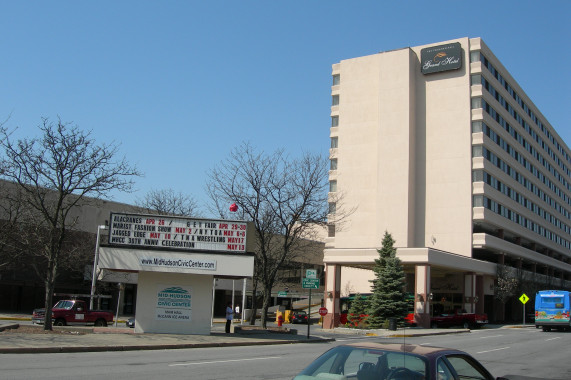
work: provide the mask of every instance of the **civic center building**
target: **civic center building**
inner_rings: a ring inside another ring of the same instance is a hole
[[[569,287],[571,278],[571,174],[571,151],[515,80],[480,38],[463,38],[428,45],[401,49],[340,61],[332,66],[332,77],[330,198],[340,203],[331,202],[330,211],[353,210],[344,223],[337,225],[330,221],[324,256],[326,271],[325,305],[329,312],[324,321],[325,329],[338,325],[345,268],[368,269],[369,279],[385,230],[393,236],[397,253],[405,269],[408,292],[414,294],[414,311],[418,324],[428,326],[432,313],[459,308],[471,312],[486,312],[491,320],[501,320],[522,313],[521,308],[494,300],[497,272],[537,282],[539,287]]]

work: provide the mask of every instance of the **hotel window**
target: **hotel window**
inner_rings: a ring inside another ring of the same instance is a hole
[[[471,75],[471,85],[481,85],[482,83],[482,78],[480,74],[474,74],[476,75]]]
[[[479,62],[480,60],[480,51],[471,51],[470,54],[470,62]]]
[[[339,123],[339,116],[332,116],[331,119],[331,127],[338,127]]]
[[[333,95],[332,98],[332,106],[336,106],[339,105],[339,95]]]
[[[482,108],[482,99],[480,98],[472,98],[471,102],[472,108],[473,109],[477,109]]]
[[[333,224],[328,224],[328,237],[335,237],[335,225]]]
[[[338,148],[338,137],[331,137],[331,144],[330,148]]]
[[[336,192],[337,190],[337,181],[335,180],[331,180],[329,183],[329,192]]]
[[[476,133],[483,132],[483,125],[482,121],[473,121],[472,124],[472,133]]]
[[[340,84],[340,75],[338,74],[336,74],[332,76],[333,82],[333,84],[331,85],[335,86]]]
[[[329,214],[335,214],[336,212],[336,203],[332,202],[330,202],[329,205]]]
[[[331,159],[330,162],[330,170],[337,170],[337,159]]]

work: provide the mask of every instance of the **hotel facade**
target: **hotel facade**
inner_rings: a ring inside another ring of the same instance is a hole
[[[385,231],[393,235],[397,254],[406,269],[407,292],[414,294],[414,314],[419,325],[428,326],[433,313],[459,308],[471,312],[486,312],[491,320],[505,320],[524,313],[511,302],[500,302],[497,291],[498,276],[536,283],[538,288],[569,288],[571,277],[571,151],[515,80],[480,38],[463,38],[428,45],[401,49],[341,61],[332,66],[330,205],[331,218],[324,253],[326,273],[325,305],[330,313],[324,319],[324,328],[338,326],[341,309],[340,300],[349,279],[344,277],[346,268],[372,269]],[[335,223],[336,215],[351,210],[341,223]]]

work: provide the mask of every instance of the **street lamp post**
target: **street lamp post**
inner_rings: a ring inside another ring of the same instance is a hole
[[[118,283],[119,290],[118,295],[116,311],[114,325],[114,327],[117,327],[117,325],[119,317],[120,308],[121,300],[121,296],[122,292],[124,289],[124,284],[122,283]]]
[[[95,250],[94,261],[92,275],[92,280],[90,298],[90,310],[93,310],[93,306],[96,286],[97,274],[97,268],[99,256],[99,252],[100,232],[102,230],[106,230],[108,226],[104,225],[99,225],[97,229],[96,245]]]

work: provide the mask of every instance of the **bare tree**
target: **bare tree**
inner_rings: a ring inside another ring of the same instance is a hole
[[[130,191],[133,184],[132,178],[139,175],[137,169],[130,166],[124,158],[117,160],[118,146],[114,144],[97,145],[90,137],[90,132],[81,131],[77,126],[63,123],[58,119],[57,124],[53,124],[46,118],[39,127],[42,134],[40,138],[23,139],[12,142],[10,131],[0,126],[1,146],[5,152],[0,162],[0,175],[17,186],[26,212],[25,216],[21,215],[19,223],[30,232],[26,237],[32,237],[38,253],[45,259],[38,270],[43,274],[45,286],[45,330],[52,330],[51,313],[55,283],[60,268],[66,261],[65,255],[72,257],[77,253],[77,249],[65,250],[66,242],[74,230],[77,219],[72,212],[76,206],[89,201],[89,197],[99,198],[112,190]]]
[[[263,152],[258,152],[249,143],[244,143],[232,151],[230,155],[209,173],[206,190],[212,201],[211,209],[224,219],[237,218],[253,222],[256,239],[254,289],[260,287],[263,295],[261,326],[266,327],[268,309],[270,305],[272,289],[276,283],[277,272],[283,265],[305,254],[305,250],[311,239],[315,224],[326,224],[328,214],[328,178],[327,159],[320,156],[307,153],[299,159],[289,159],[281,149],[270,155]],[[233,202],[239,207],[236,215],[229,214],[228,206]]]
[[[497,278],[494,290],[495,297],[499,302],[505,303],[517,294],[519,289],[521,285],[521,271],[518,272],[516,269],[503,264],[498,264],[496,270],[497,273],[496,278]]]
[[[155,190],[153,189],[146,194],[143,198],[136,201],[137,206],[143,209],[143,212],[163,215],[182,216],[198,216],[199,210],[197,203],[193,197],[182,192],[176,193],[174,190],[170,189]]]
[[[0,217],[2,225],[0,232],[0,267],[9,270],[17,267],[20,271],[33,270],[39,278],[43,278],[43,269],[46,264],[42,246],[47,232],[44,223],[38,223],[37,219],[42,217],[37,211],[27,206],[25,192],[14,182],[0,181],[0,192],[3,196],[0,200]],[[94,244],[89,233],[71,230],[65,237],[62,247],[65,254],[60,257],[59,268],[64,270],[69,277],[81,278],[86,265],[91,261]]]

